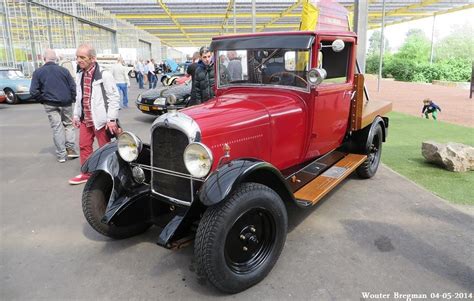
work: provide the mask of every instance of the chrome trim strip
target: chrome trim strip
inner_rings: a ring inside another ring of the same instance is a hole
[[[172,202],[182,205],[189,206],[191,206],[193,200],[190,202],[180,200],[163,194],[156,192],[152,190],[153,193],[155,194],[166,198]]]
[[[191,175],[169,170],[155,167],[141,164],[134,163],[130,163],[131,166],[136,166],[146,170],[148,170],[165,174],[178,177],[196,181],[205,182],[205,179],[200,178],[196,178]]]

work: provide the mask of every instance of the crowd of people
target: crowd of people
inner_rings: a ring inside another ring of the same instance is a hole
[[[97,140],[99,147],[104,146],[120,133],[121,129],[118,125],[119,109],[128,107],[128,89],[130,85],[128,71],[120,58],[109,70],[103,70],[96,61],[97,55],[93,46],[86,44],[78,46],[76,53],[77,71],[74,79],[69,70],[57,64],[58,58],[55,52],[48,48],[43,53],[44,65],[36,70],[33,74],[30,92],[33,98],[42,103],[49,120],[53,135],[53,140],[56,150],[57,161],[62,163],[79,157],[82,166],[92,154],[94,140]],[[193,57],[193,62],[187,67],[187,73],[192,77],[191,105],[202,103],[214,97],[214,62],[210,48],[202,47]],[[140,89],[144,88],[146,77],[150,89],[157,87],[157,76],[155,72],[155,63],[153,59],[144,62],[140,59],[135,66],[138,85]],[[81,173],[69,180],[69,184],[83,184],[89,179],[90,174]],[[79,129],[79,153],[77,153],[75,132],[74,128]],[[233,71],[231,66],[232,60],[230,54],[229,69],[231,79],[238,71]],[[161,68],[166,71],[166,64],[162,63]]]

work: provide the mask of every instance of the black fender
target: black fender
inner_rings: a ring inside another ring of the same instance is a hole
[[[285,179],[277,168],[266,162],[253,159],[240,159],[229,162],[222,166],[211,174],[200,188],[198,195],[201,202],[206,206],[214,205],[222,201],[232,193],[240,183],[247,182],[253,182],[260,183],[269,187],[279,194],[284,201],[295,201],[293,194]]]
[[[116,216],[137,200],[146,197],[148,198],[150,194],[150,189],[148,185],[136,183],[133,179],[131,168],[129,164],[120,157],[117,151],[117,142],[114,141],[95,151],[83,165],[81,169],[82,173],[93,173],[97,171],[102,171],[109,175],[113,183],[113,187],[102,222],[109,224],[113,219]],[[136,163],[149,165],[149,160],[150,146],[144,144],[141,152]]]

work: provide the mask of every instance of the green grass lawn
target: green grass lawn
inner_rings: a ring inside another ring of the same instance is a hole
[[[456,173],[445,170],[435,165],[427,163],[421,153],[421,145],[423,141],[431,140],[439,143],[454,142],[461,143],[474,146],[474,128],[465,127],[446,123],[439,121],[428,120],[420,117],[416,117],[395,112],[389,114],[390,121],[387,142],[383,145],[382,162],[392,169],[443,198],[454,203],[474,205],[474,172]]]

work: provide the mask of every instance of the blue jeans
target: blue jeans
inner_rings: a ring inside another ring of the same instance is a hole
[[[118,83],[116,84],[118,89],[121,94],[122,102],[122,107],[128,107],[128,91],[127,84],[125,83]]]
[[[75,137],[74,128],[72,122],[72,105],[62,107],[60,106],[53,106],[44,104],[44,108],[49,120],[50,124],[53,131],[53,140],[56,147],[56,154],[58,159],[65,158],[67,157],[67,153],[66,149],[75,149]]]
[[[149,87],[149,89],[156,88],[157,84],[157,76],[154,74],[148,73]]]
[[[143,74],[139,72],[137,72],[136,74],[138,85],[139,83],[139,89],[143,89],[144,87],[144,81]]]

